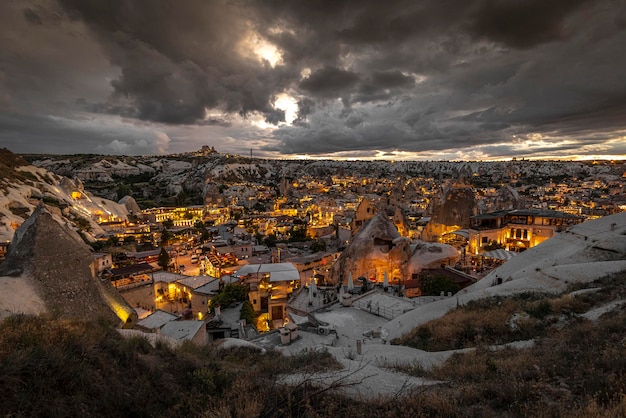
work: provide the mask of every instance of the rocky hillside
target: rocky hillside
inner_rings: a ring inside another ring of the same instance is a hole
[[[129,208],[137,208],[136,204],[133,199],[127,198],[120,204],[113,201],[95,196],[85,189],[83,182],[76,178],[72,179],[51,172],[43,168],[32,165],[27,161],[5,149],[0,149],[0,241],[10,241],[15,231],[34,211],[37,205],[43,202],[60,210],[61,216],[69,222],[75,230],[80,230],[85,239],[92,240],[95,235],[103,232],[96,221],[101,218],[106,220],[125,219],[129,216]]]
[[[59,175],[76,177],[86,184],[91,192],[109,199],[118,200],[126,194],[133,196],[142,207],[169,205],[175,203],[177,197],[187,199],[187,204],[201,204],[209,186],[227,186],[234,183],[247,183],[253,187],[261,185],[265,187],[277,188],[283,176],[289,180],[315,179],[322,182],[331,177],[357,176],[365,178],[430,177],[440,180],[452,178],[463,178],[497,183],[521,177],[546,180],[564,178],[595,179],[603,177],[617,178],[626,172],[626,162],[595,164],[591,162],[541,161],[479,162],[425,161],[346,161],[324,160],[271,160],[218,153],[213,150],[209,152],[205,149],[196,152],[158,156],[50,155],[24,155],[23,157],[35,165],[46,169]]]
[[[454,298],[449,298],[416,309],[389,322],[385,327],[392,338],[402,337],[416,326],[442,316],[447,312],[470,301],[493,296],[509,296],[532,292],[555,293],[565,292],[571,284],[588,283],[606,276],[617,274],[623,278],[626,271],[626,211],[594,220],[587,221],[575,226],[528,250],[511,259],[476,283],[466,288]],[[618,304],[622,304],[626,301],[622,300]]]

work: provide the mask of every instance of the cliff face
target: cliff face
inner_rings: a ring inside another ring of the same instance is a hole
[[[436,241],[440,236],[451,228],[455,229],[468,228],[470,225],[470,218],[477,213],[477,202],[473,190],[469,187],[452,187],[442,193],[442,197],[433,203],[431,220],[428,224],[422,234],[422,238],[427,241]]]
[[[387,218],[385,214],[379,213],[363,225],[352,239],[348,247],[344,250],[331,271],[331,280],[337,282],[342,281],[347,284],[348,273],[352,273],[354,279],[360,276],[377,279],[382,282],[385,272],[391,277],[401,277],[402,270],[410,255],[410,249],[407,242],[400,235],[392,221]]]
[[[46,311],[63,318],[71,318],[89,320],[103,319],[117,322],[116,315],[125,323],[132,324],[136,319],[136,315],[107,280],[106,282],[95,276],[92,266],[93,255],[90,248],[83,241],[78,234],[63,222],[62,218],[54,214],[41,204],[16,232],[10,246],[6,259],[0,266],[0,276],[14,276],[13,281],[17,283],[23,278],[24,283],[32,284],[34,292],[44,301]],[[21,300],[11,300],[15,312],[23,312],[20,308]],[[10,308],[1,307],[6,310]]]

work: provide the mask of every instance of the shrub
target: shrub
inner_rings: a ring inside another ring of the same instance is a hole
[[[451,279],[445,276],[441,275],[437,275],[433,276],[427,275],[422,280],[422,290],[425,295],[438,295],[442,292],[447,293],[451,292],[453,294],[457,293],[461,288]]]
[[[222,290],[212,301],[211,305],[214,306],[218,304],[224,307],[227,307],[236,302],[243,302],[248,300],[248,289],[246,286],[236,283],[232,283],[230,284],[226,284]]]
[[[240,319],[244,319],[246,322],[246,324],[255,324],[256,322],[256,316],[253,305],[252,304],[249,300],[245,300],[241,308],[240,317]]]

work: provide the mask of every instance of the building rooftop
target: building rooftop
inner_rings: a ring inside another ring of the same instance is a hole
[[[167,323],[173,321],[177,320],[179,318],[177,315],[161,310],[157,310],[145,318],[137,322],[137,326],[150,330],[155,330],[159,329]]]
[[[114,277],[131,275],[149,272],[153,271],[153,266],[148,263],[139,263],[137,264],[109,269]]]
[[[178,279],[176,282],[194,290],[204,286],[210,283],[216,281],[219,285],[219,279],[211,276],[185,276],[185,277]]]
[[[161,282],[170,283],[174,282],[189,276],[187,276],[180,274],[170,272],[162,271],[157,271],[152,274],[153,279],[154,283]]]
[[[171,338],[179,342],[186,340],[191,340],[198,332],[201,328],[205,326],[205,321],[183,320],[185,321],[172,321],[165,324],[161,329],[161,334]]]
[[[239,276],[244,276],[252,274],[269,274],[270,278],[270,282],[284,281],[299,280],[300,278],[299,272],[295,266],[291,263],[275,263],[271,264],[249,264],[242,267],[235,273]]]
[[[572,214],[560,211],[544,209],[518,209],[516,210],[505,210],[486,213],[475,215],[470,218],[475,219],[495,219],[507,216],[531,216],[549,218],[581,219],[582,217]]]

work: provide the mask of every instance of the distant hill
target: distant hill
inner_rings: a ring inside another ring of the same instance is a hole
[[[491,184],[498,184],[522,177],[547,181],[573,177],[596,179],[601,176],[620,177],[626,172],[626,162],[603,162],[598,164],[582,161],[517,161],[495,162],[413,161],[348,161],[326,160],[273,160],[220,153],[213,150],[202,149],[195,152],[156,156],[119,156],[86,154],[82,155],[21,155],[29,162],[59,175],[78,178],[96,195],[118,201],[126,192],[134,197],[141,207],[172,205],[183,191],[187,204],[202,204],[208,185],[227,186],[236,182],[277,189],[283,177],[290,181],[312,179],[323,181],[331,177],[361,177],[394,179],[399,176],[414,177],[431,177],[439,180],[464,178]]]

